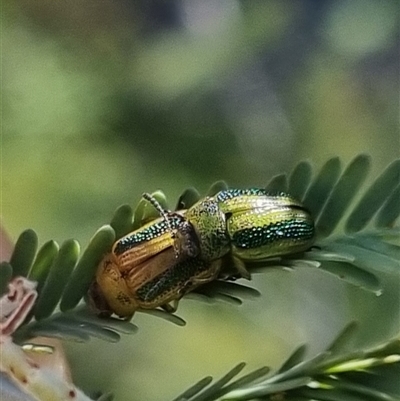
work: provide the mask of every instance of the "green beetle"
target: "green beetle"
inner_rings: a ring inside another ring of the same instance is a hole
[[[222,258],[230,256],[240,277],[250,278],[244,263],[251,261],[260,261],[279,256],[287,255],[304,251],[312,246],[314,239],[314,222],[309,213],[301,203],[284,193],[271,194],[262,189],[231,189],[218,192],[215,196],[203,198],[188,209],[176,212],[165,212],[150,195],[144,195],[160,211],[161,217],[128,234],[115,242],[111,252],[104,258],[97,271],[96,280],[91,289],[91,298],[97,309],[106,313],[115,313],[122,317],[132,316],[137,309],[151,309],[159,307],[171,310],[170,302],[177,302],[184,294],[203,284],[211,281],[224,274],[221,270]]]

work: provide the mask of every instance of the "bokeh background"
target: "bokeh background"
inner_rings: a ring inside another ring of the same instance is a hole
[[[399,131],[399,2],[395,0],[217,0],[83,0],[4,0],[2,6],[2,69],[1,220],[14,240],[23,229],[33,227],[43,242],[49,239],[61,241],[74,236],[84,245],[96,229],[110,219],[115,208],[122,203],[136,204],[142,193],[162,189],[174,205],[179,194],[190,185],[204,192],[216,179],[224,179],[236,187],[264,186],[273,174],[288,171],[305,157],[319,166],[330,156],[340,155],[346,163],[361,151],[373,154],[375,175],[400,154]],[[388,280],[388,291],[379,298],[346,285],[322,273],[303,271],[288,273],[274,271],[254,278],[253,283],[264,295],[239,307],[220,304],[209,306],[188,299],[180,304],[179,314],[189,322],[185,329],[149,316],[134,316],[140,332],[113,346],[97,340],[85,345],[67,344],[75,380],[85,391],[114,390],[117,400],[168,400],[205,375],[219,376],[240,361],[249,361],[249,370],[266,364],[277,367],[297,344],[311,342],[310,354],[324,348],[349,319],[361,320],[360,343],[377,341],[398,331],[398,282]]]

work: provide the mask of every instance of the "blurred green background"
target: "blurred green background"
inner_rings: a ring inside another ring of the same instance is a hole
[[[264,186],[273,174],[289,170],[299,161],[308,157],[319,167],[329,156],[340,155],[346,162],[362,151],[373,154],[375,175],[399,154],[399,3],[395,0],[290,1],[252,0],[140,0],[69,0],[4,0],[2,6],[2,60],[1,219],[14,240],[24,228],[33,227],[43,242],[51,238],[60,241],[74,236],[85,245],[94,231],[110,219],[115,208],[122,203],[136,204],[143,192],[163,189],[173,205],[181,192],[190,185],[204,192],[216,179],[226,179],[233,187]],[[184,329],[148,316],[134,316],[140,332],[113,346],[96,340],[84,345],[68,344],[75,381],[86,390],[114,390],[118,400],[166,400],[207,374],[220,375],[242,360],[248,361],[251,369],[265,364],[277,366],[299,342],[312,342],[311,353],[323,348],[352,317],[360,319],[364,328],[360,343],[390,336],[400,328],[391,313],[399,284],[388,279],[389,290],[380,299],[325,275],[301,270],[290,274],[275,271],[254,278],[253,284],[263,292],[262,298],[239,307],[218,305],[212,307],[188,300],[180,304],[179,314],[189,322]]]

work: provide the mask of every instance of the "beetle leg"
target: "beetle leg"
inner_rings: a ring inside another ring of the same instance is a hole
[[[171,314],[176,312],[178,308],[179,302],[179,301],[180,300],[176,299],[169,303],[162,305],[161,306],[162,309]]]
[[[244,278],[248,280],[251,280],[251,275],[247,269],[243,260],[238,257],[234,255],[232,255],[233,265],[234,263],[235,268],[242,278]]]
[[[182,290],[183,294],[180,296],[182,296],[190,290],[203,284],[205,284],[216,279],[217,278],[219,274],[221,269],[222,259],[218,259],[211,262],[210,261],[210,266],[203,275],[200,275],[189,280],[186,284]]]

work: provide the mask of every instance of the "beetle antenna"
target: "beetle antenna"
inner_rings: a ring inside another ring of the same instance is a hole
[[[173,237],[175,236],[173,232],[172,228],[170,224],[167,211],[163,209],[161,205],[154,196],[148,193],[143,193],[142,197],[146,200],[151,203],[151,204],[159,213],[161,217],[163,217],[167,225],[167,227]]]
[[[172,239],[175,239],[176,236],[172,228],[168,214],[168,213],[161,205],[154,196],[148,193],[143,193],[142,197],[149,202],[150,202],[153,207],[159,212],[160,216],[164,219],[171,236]],[[176,258],[180,257],[179,256],[179,251],[177,246],[174,240],[174,250]]]

